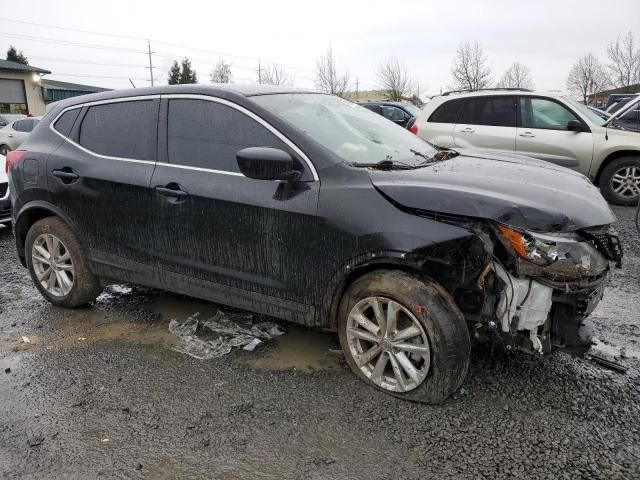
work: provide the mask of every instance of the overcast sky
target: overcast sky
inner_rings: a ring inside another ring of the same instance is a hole
[[[166,83],[167,71],[173,59],[188,56],[192,58],[200,83],[206,83],[213,65],[221,58],[232,62],[235,80],[243,83],[256,80],[257,58],[282,64],[298,86],[313,87],[315,62],[331,41],[339,71],[349,71],[353,80],[358,78],[361,90],[376,87],[375,66],[384,58],[394,56],[405,62],[420,84],[422,94],[435,94],[451,85],[450,67],[457,45],[464,40],[477,40],[483,46],[496,80],[514,60],[530,66],[537,89],[565,89],[566,76],[576,58],[590,51],[606,63],[606,45],[621,34],[632,31],[640,45],[640,0],[596,1],[592,0],[518,1],[451,0],[447,1],[372,1],[324,0],[319,2],[289,1],[179,1],[113,0],[98,2],[83,0],[24,0],[0,0],[0,48],[5,52],[11,43],[24,52],[32,65],[52,70],[52,79],[113,88],[130,87],[129,78],[138,86],[148,86],[148,57],[142,52],[148,47],[144,39],[150,37],[157,85]],[[8,19],[138,38],[119,38],[13,22]],[[187,46],[182,48],[161,42]]]

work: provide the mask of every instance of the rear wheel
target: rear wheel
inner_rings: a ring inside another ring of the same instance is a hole
[[[636,205],[640,196],[640,157],[628,156],[617,158],[604,168],[600,176],[599,186],[603,195],[608,202],[618,205]]]
[[[6,156],[9,151],[10,151],[7,145],[0,145],[0,155]]]
[[[99,280],[89,269],[88,261],[79,242],[68,226],[57,217],[50,217],[40,220],[32,225],[26,237],[25,248],[27,267],[36,286],[43,296],[50,302],[55,305],[68,308],[75,308],[86,304],[94,300],[101,291]]]
[[[469,361],[470,341],[467,327],[463,316],[447,292],[435,283],[427,279],[421,279],[401,271],[376,271],[357,279],[349,288],[342,299],[339,310],[339,332],[340,340],[347,362],[356,375],[367,383],[387,393],[404,399],[433,403],[441,402],[455,392],[465,378]]]

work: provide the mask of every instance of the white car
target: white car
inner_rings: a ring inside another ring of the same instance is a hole
[[[10,151],[17,149],[26,139],[31,132],[40,121],[41,117],[29,117],[16,120],[13,121],[0,130],[0,154],[5,156]]]
[[[471,92],[444,94],[435,98],[427,104],[416,122],[418,136],[442,148],[464,148],[484,151],[516,153],[544,160],[579,171],[599,186],[604,197],[612,204],[631,205],[637,203],[640,195],[640,132],[631,121],[618,121],[638,108],[640,97],[630,102],[606,120],[598,116],[583,104],[561,95],[517,89],[496,89]]]
[[[11,221],[11,205],[9,196],[8,179],[7,175],[5,172],[5,162],[6,160],[4,155],[0,155],[0,225],[8,225]]]

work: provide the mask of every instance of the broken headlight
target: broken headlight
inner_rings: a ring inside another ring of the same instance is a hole
[[[500,234],[506,241],[517,253],[523,259],[540,266],[548,266],[559,260],[563,260],[567,258],[567,254],[573,250],[575,250],[576,244],[582,240],[578,234],[572,232],[568,233],[542,234],[516,230],[502,225],[498,225],[498,230]]]

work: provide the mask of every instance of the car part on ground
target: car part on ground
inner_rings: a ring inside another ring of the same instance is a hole
[[[608,227],[616,218],[596,188],[580,174],[525,157],[438,149],[366,109],[336,97],[278,87],[250,86],[205,87],[188,85],[112,92],[71,99],[52,107],[21,151],[10,152],[8,164],[17,251],[41,293],[56,306],[77,307],[93,300],[104,284],[123,281],[164,289],[300,323],[338,331],[348,364],[361,379],[389,393],[406,399],[439,402],[456,390],[468,367],[469,337],[531,352],[548,353],[555,347],[584,348],[589,342],[587,317],[600,301],[610,262],[621,263],[622,252],[615,232]]]

